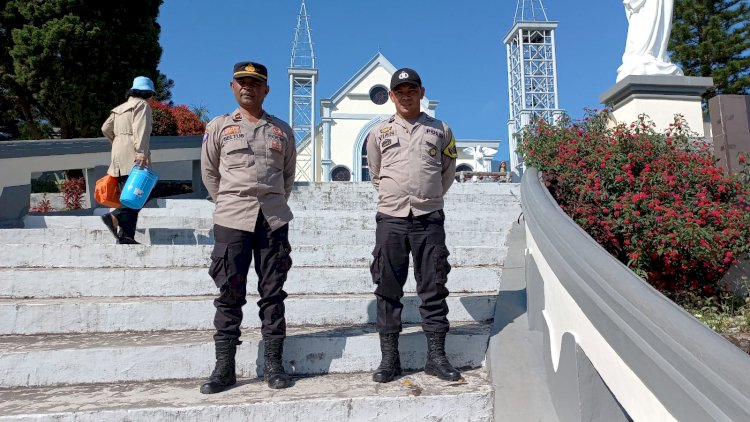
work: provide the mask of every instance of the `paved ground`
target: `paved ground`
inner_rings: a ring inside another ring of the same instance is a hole
[[[526,302],[526,285],[524,268],[525,228],[524,224],[515,224],[508,238],[508,254],[502,276],[500,293],[498,298],[488,353],[487,362],[495,392],[495,421],[534,422],[554,422],[558,421],[547,387],[545,369],[541,354],[542,346],[542,333],[529,330]]]

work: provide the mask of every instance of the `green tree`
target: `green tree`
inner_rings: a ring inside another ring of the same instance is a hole
[[[114,0],[105,2],[97,0],[7,0],[0,11],[0,94],[15,98],[19,117],[29,129],[30,136],[40,136],[42,126],[47,123],[60,129],[60,136],[66,138],[100,136],[99,129],[109,110],[123,100],[134,76],[145,74],[157,82],[162,74],[156,71],[162,52],[159,42],[160,27],[156,20],[162,0]],[[169,86],[162,85],[168,96]]]
[[[713,77],[715,88],[703,95],[706,100],[718,94],[747,94],[750,86],[750,6],[746,0],[676,0],[674,9],[673,26],[669,46],[672,61],[681,66],[687,76]]]

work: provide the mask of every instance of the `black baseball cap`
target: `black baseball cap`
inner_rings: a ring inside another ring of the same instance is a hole
[[[421,80],[419,76],[415,70],[408,68],[401,68],[396,71],[392,76],[390,85],[390,89],[393,90],[397,86],[404,83],[408,83],[414,85],[418,87],[422,86]]]
[[[259,63],[247,61],[243,61],[235,64],[234,69],[233,76],[235,79],[243,77],[251,77],[266,82],[268,77],[267,68],[263,65]]]

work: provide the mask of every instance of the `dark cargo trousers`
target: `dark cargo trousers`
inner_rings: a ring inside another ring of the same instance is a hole
[[[371,267],[373,281],[376,285],[375,294],[377,298],[377,317],[376,328],[379,333],[397,333],[402,330],[401,317],[403,306],[400,300],[403,296],[403,287],[408,276],[409,253],[412,253],[418,295],[421,300],[420,313],[424,332],[445,332],[449,330],[447,298],[449,293],[446,287],[447,276],[451,268],[447,260],[449,253],[445,244],[444,215],[442,209],[428,214],[419,216],[393,217],[380,213],[376,214],[376,240]]]
[[[283,301],[288,295],[283,289],[292,261],[290,256],[291,248],[288,239],[288,224],[272,232],[262,213],[258,217],[254,233],[250,232],[214,225],[214,234],[215,244],[211,257],[209,273],[220,290],[220,296],[213,301],[216,309],[214,321],[216,332],[213,340],[239,339],[241,333],[240,328],[243,317],[242,307],[246,302],[246,286],[249,267],[253,258],[255,263],[255,271],[258,277],[258,290],[260,297],[258,304],[262,336],[269,338],[283,338],[286,334],[285,308]]]

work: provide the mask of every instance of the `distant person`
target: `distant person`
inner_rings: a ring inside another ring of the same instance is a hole
[[[111,162],[107,172],[110,176],[117,177],[121,189],[122,189],[134,164],[143,167],[150,163],[150,138],[152,127],[152,110],[147,101],[156,93],[152,80],[144,76],[139,76],[134,79],[133,84],[127,94],[128,100],[113,109],[102,127],[102,133],[112,143]],[[113,211],[101,217],[105,225],[116,239],[119,244],[139,244],[134,240],[139,209],[132,209],[122,205]]]
[[[499,169],[498,171],[502,173],[507,173],[507,165],[505,161],[501,161],[503,162],[500,162]]]
[[[264,347],[264,376],[269,388],[288,388],[292,384],[282,365],[283,345],[286,334],[286,325],[284,300],[288,295],[283,289],[292,262],[288,237],[289,223],[293,217],[287,202],[292,190],[296,167],[296,145],[293,131],[286,122],[263,111],[263,102],[269,91],[267,68],[261,64],[247,61],[236,64],[229,85],[239,106],[231,113],[214,118],[207,126],[203,140],[201,160],[202,179],[215,205],[213,230],[215,242],[209,272],[220,292],[214,303],[216,310],[214,319],[216,366],[209,378],[200,388],[201,393],[210,394],[223,391],[236,383],[235,366],[236,347],[240,344],[240,327],[243,317],[242,307],[246,302],[247,277],[252,259],[258,279],[257,289],[260,295],[258,303]]]
[[[450,128],[444,123],[420,111],[420,104],[425,92],[420,76],[413,69],[401,68],[392,75],[389,97],[396,107],[396,114],[370,131],[367,142],[367,157],[372,181],[379,195],[376,219],[376,237],[371,271],[375,289],[377,313],[376,328],[379,334],[382,359],[372,378],[376,382],[389,382],[402,372],[397,340],[403,327],[401,323],[403,288],[407,278],[410,252],[413,256],[417,293],[421,300],[420,313],[428,347],[425,373],[446,380],[454,381],[460,379],[460,372],[450,365],[445,353],[445,341],[449,327],[446,282],[451,268],[448,261],[449,252],[445,244],[444,215],[444,196],[454,181],[457,155],[455,139]]]

